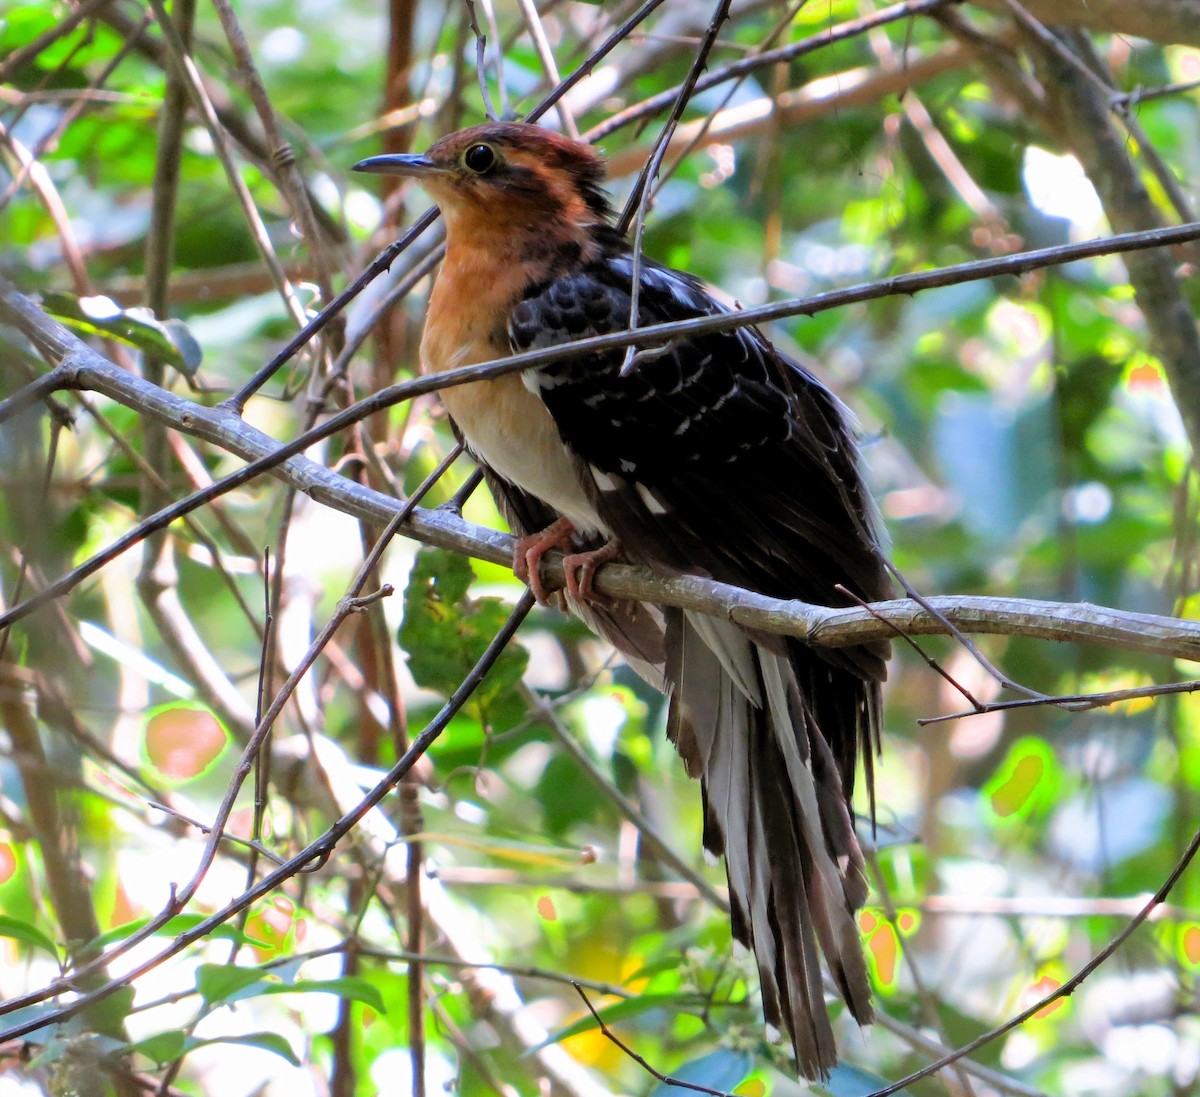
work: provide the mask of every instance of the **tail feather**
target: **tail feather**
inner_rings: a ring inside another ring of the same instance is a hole
[[[866,898],[863,858],[853,827],[843,756],[845,741],[871,749],[875,685],[838,666],[814,694],[814,677],[825,678],[826,665],[808,651],[754,637],[729,622],[685,611],[667,612],[665,675],[672,689],[669,730],[690,774],[702,779],[705,849],[726,859],[734,935],[755,952],[766,1021],[789,1032],[799,1067],[810,1077],[825,1077],[836,1061],[836,1049],[824,999],[819,958],[821,953],[854,1018],[868,1024],[872,1016],[867,974],[854,913]]]
[[[689,683],[689,702],[687,708],[672,703],[669,711],[667,733],[683,760],[688,776],[698,780],[706,770],[720,718],[724,685],[728,680],[723,673],[718,655],[710,646],[704,644],[694,629],[679,626],[680,614],[676,609],[668,614],[665,630],[665,677],[668,689],[683,679],[686,672]],[[705,841],[705,848],[717,855],[721,853]]]
[[[775,806],[788,798],[787,777],[771,755],[770,743],[764,735],[760,771],[764,779],[756,798],[771,867],[771,893],[769,900],[767,925],[777,940],[774,976],[781,988],[784,1017],[798,1065],[806,1077],[824,1076],[837,1060],[836,1047],[826,1009],[814,931],[814,881],[811,873],[812,865],[795,819]],[[760,960],[760,975],[765,964]]]

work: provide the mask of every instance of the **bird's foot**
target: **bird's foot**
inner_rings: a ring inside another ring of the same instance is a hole
[[[540,562],[545,553],[555,548],[563,548],[569,545],[571,536],[575,533],[574,527],[568,518],[562,517],[538,533],[515,538],[513,569],[517,577],[528,584],[538,603],[545,606],[551,604],[551,595],[546,590],[540,576]],[[568,590],[571,581],[568,577]]]
[[[595,603],[604,603],[609,600],[594,591],[593,582],[596,570],[602,565],[618,557],[621,552],[620,542],[614,538],[601,547],[587,552],[566,555],[563,560],[566,588],[569,595],[579,601]]]

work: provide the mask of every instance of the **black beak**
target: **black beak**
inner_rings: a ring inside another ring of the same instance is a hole
[[[353,165],[352,170],[367,173],[413,177],[420,178],[443,173],[446,169],[436,164],[426,156],[421,154],[387,154],[366,158]]]

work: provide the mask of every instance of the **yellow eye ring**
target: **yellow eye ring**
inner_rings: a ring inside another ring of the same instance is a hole
[[[484,143],[478,143],[467,148],[462,155],[462,163],[470,171],[476,174],[483,175],[490,171],[498,162],[498,158],[492,146]]]

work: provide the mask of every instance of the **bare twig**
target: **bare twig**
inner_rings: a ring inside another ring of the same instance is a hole
[[[529,690],[525,697],[537,717],[551,728],[559,745],[571,756],[593,785],[614,804],[619,812],[636,827],[642,839],[655,855],[695,888],[697,895],[719,910],[729,913],[729,898],[717,890],[695,869],[675,852],[646,815],[602,774],[585,752],[575,741],[553,710]]]
[[[286,137],[254,61],[251,50],[236,14],[229,0],[214,0],[214,5],[238,66],[239,73],[249,93],[265,135],[280,190],[295,218],[303,238],[313,257],[322,300],[327,301],[333,297],[332,277],[336,270],[336,264],[315,216],[312,202],[297,164],[294,149]]]
[[[917,719],[917,724],[925,726],[996,712],[1050,705],[1072,711],[1086,711],[1118,704],[1132,700],[1194,693],[1200,690],[1200,681],[1189,681],[1113,690],[1089,694],[1071,694],[1038,696],[1006,701],[980,703],[975,701],[975,707],[970,710]]]
[[[573,982],[574,988],[598,1026],[602,1034],[631,1059],[657,1080],[674,1088],[679,1088],[712,1095],[712,1097],[736,1097],[727,1091],[717,1089],[670,1076],[651,1066],[646,1059],[636,1052],[613,1033],[592,1004],[582,986],[578,982]]]
[[[1198,830],[1165,881],[1116,937],[1073,975],[1054,990],[1003,1023],[939,1060],[889,1085],[874,1091],[866,1097],[887,1097],[900,1091],[915,1082],[930,1076],[1025,1023],[1055,1002],[1068,997],[1082,985],[1084,981],[1116,952],[1165,900],[1200,849],[1200,830]]]
[[[540,17],[533,0],[517,0],[534,47],[544,71],[551,84],[557,86],[562,83],[557,64]],[[554,108],[560,119],[565,133],[574,139],[578,139],[579,132],[573,115],[564,101],[560,97]]]
[[[165,7],[163,0],[148,0],[168,47],[167,54],[211,136],[214,149],[221,163],[256,246],[269,270],[288,312],[299,326],[303,327],[305,322],[304,308],[280,264],[260,214],[240,174],[214,106],[178,29]]]
[[[266,471],[273,470],[319,500],[383,525],[395,515],[397,502],[296,455],[313,443],[403,397],[434,390],[437,380],[474,380],[573,353],[572,346],[550,349],[405,383],[375,394],[290,443],[280,444],[219,408],[208,409],[150,386],[112,365],[44,315],[19,293],[0,291],[0,311],[7,311],[48,352],[62,357],[60,387],[87,386],[251,460],[251,464],[150,517],[64,577],[0,616],[1,629],[69,590],[144,537]],[[931,613],[910,601],[877,603],[872,612],[917,635],[943,631],[936,613],[963,630],[1107,644],[1200,660],[1200,623],[1089,606],[979,597],[928,598]],[[751,627],[798,636],[810,643],[839,646],[889,638],[892,629],[861,609],[833,609],[768,598],[692,576],[666,579],[641,569],[609,564],[596,575],[597,589],[608,595],[681,606],[726,617]],[[509,538],[461,521],[450,513],[415,511],[409,519],[408,532],[424,541],[501,563],[512,561]],[[580,341],[574,348],[622,346],[629,339],[671,329],[708,327],[716,322],[734,326],[743,316],[776,310],[777,305],[738,313]],[[1029,253],[966,264],[973,269],[1013,268],[1047,253]],[[1130,236],[1125,242],[1179,237],[1183,227]],[[1103,246],[1094,242],[1045,250],[1056,253]],[[559,570],[550,564],[547,575],[560,582]],[[1200,236],[1200,226],[1188,226],[1187,236]],[[923,275],[889,280],[910,283]]]
[[[948,4],[952,0],[907,0],[860,19],[846,21],[818,34],[795,43],[758,53],[723,66],[696,80],[693,92],[700,93],[727,81],[737,79],[751,72],[794,60],[809,53],[864,34],[871,29],[917,15],[930,13]],[[595,143],[619,129],[656,114],[672,105],[681,90],[676,87],[659,93],[612,116],[583,134],[583,139]]]
[[[679,89],[670,114],[657,139],[649,160],[638,177],[624,209],[616,224],[618,231],[626,232],[632,220],[635,225],[632,253],[633,259],[630,288],[630,306],[627,326],[630,331],[639,327],[640,272],[646,215],[654,181],[672,137],[706,64],[722,25],[728,17],[730,0],[719,0],[685,80]],[[632,368],[637,350],[633,343],[627,347],[620,373],[624,375]]]
[[[487,76],[486,55],[487,39],[479,25],[476,13],[475,0],[465,0],[465,5],[468,16],[468,24],[476,42],[476,69],[481,98],[487,118],[494,120],[498,118],[487,84]],[[503,75],[499,53],[497,53],[496,72],[498,88],[503,96]]]
[[[470,673],[422,733],[415,738],[409,750],[353,809],[345,814],[320,837],[264,877],[225,907],[174,938],[171,943],[124,975],[52,1011],[0,1031],[0,1041],[13,1039],[66,1020],[130,983],[201,938],[299,872],[310,871],[326,862],[339,841],[396,786],[428,749],[471,696],[534,605],[533,596],[527,591]],[[0,1002],[0,1016],[74,989],[73,981],[56,981],[41,990]],[[164,925],[182,907],[174,893],[166,909],[133,937],[139,942]],[[89,975],[114,954],[127,951],[133,942],[131,937],[77,972],[76,979]],[[219,841],[219,832],[215,830],[211,840]]]
[[[80,23],[113,0],[85,0],[58,18],[50,28],[22,47],[14,51],[0,63],[0,84],[4,84],[26,64],[60,39],[75,29]]]

